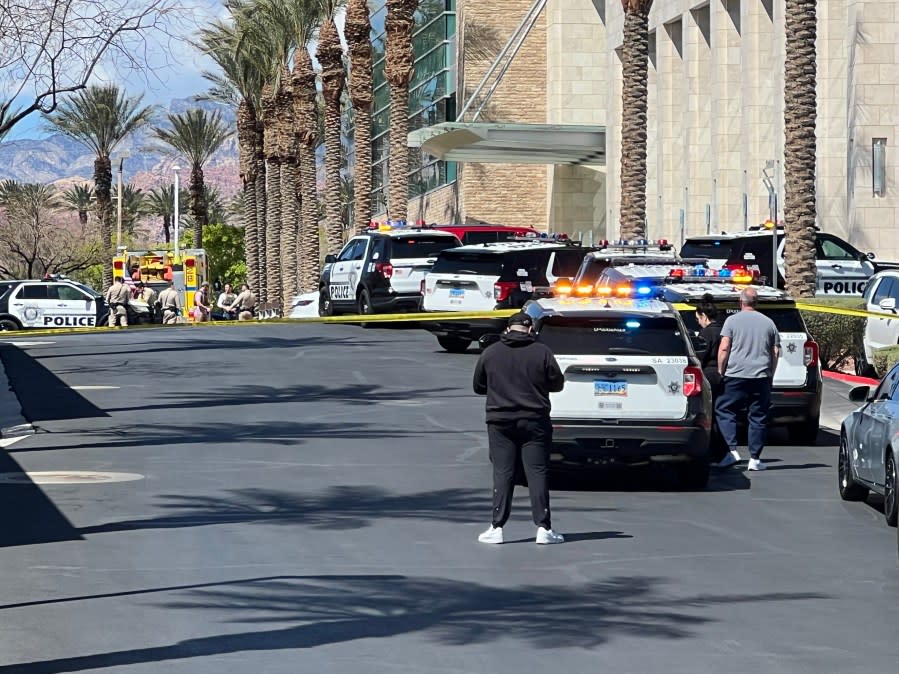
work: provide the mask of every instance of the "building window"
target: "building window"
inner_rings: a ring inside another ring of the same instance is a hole
[[[874,196],[882,197],[886,195],[886,163],[885,158],[887,138],[874,138],[872,141],[872,164],[873,192]]]

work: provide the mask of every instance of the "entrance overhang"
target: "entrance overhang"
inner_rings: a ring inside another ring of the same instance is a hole
[[[417,147],[439,159],[447,161],[483,163],[606,166],[605,127],[573,125],[521,124],[446,122],[411,132],[408,137],[409,147]]]

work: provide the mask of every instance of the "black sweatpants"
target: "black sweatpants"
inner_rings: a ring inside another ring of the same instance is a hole
[[[534,524],[551,529],[551,518],[547,478],[549,455],[552,442],[552,427],[549,419],[533,420],[524,419],[512,422],[499,423],[487,422],[490,459],[493,465],[494,486],[492,523],[494,527],[502,527],[510,516],[516,465],[521,460],[528,482]]]

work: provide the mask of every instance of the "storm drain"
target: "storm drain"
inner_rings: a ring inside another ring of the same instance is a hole
[[[32,484],[82,484],[136,481],[144,478],[142,474],[110,472],[71,471],[39,471],[25,473],[21,472],[7,473],[0,473],[0,485]]]

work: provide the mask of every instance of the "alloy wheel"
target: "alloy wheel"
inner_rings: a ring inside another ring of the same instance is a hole
[[[896,466],[892,451],[888,449],[885,465],[884,506],[884,510],[887,522],[891,526],[896,525],[897,517],[897,498],[896,485],[897,481]]]

